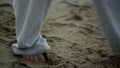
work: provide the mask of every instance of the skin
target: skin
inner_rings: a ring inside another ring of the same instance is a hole
[[[44,56],[42,55],[44,54],[39,54],[41,55],[36,55],[32,56],[34,55],[27,56],[23,56],[23,57],[25,60],[33,62],[33,61],[36,62],[40,61],[45,62],[46,61]]]

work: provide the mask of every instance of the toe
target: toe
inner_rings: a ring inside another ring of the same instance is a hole
[[[29,56],[25,56],[25,59],[28,60],[29,60]]]
[[[41,61],[45,61],[45,59],[43,55],[42,54],[38,55],[40,60]]]
[[[34,61],[34,57],[32,56],[30,56],[30,61]]]
[[[34,61],[39,61],[39,60],[38,56],[34,56]]]
[[[23,60],[24,59],[27,57],[23,56]]]

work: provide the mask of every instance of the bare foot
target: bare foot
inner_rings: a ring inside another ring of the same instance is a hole
[[[38,62],[39,61],[46,62],[47,61],[47,57],[46,53],[42,53],[44,54],[35,55],[23,56],[24,59],[28,61],[33,61]]]

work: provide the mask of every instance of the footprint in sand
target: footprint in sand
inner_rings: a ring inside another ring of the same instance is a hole
[[[17,68],[31,68],[27,63],[19,62],[20,61],[15,61],[12,63],[12,67]]]
[[[14,23],[15,19],[13,12],[12,5],[8,4],[0,4],[0,9],[1,7],[0,12],[0,29],[2,34],[7,34],[5,33],[12,34],[10,32],[14,33],[15,29],[15,21]]]
[[[56,27],[63,27],[67,25],[66,23],[62,23],[56,22],[58,23],[54,22],[51,22],[53,23],[48,23],[48,25]]]
[[[59,41],[59,42],[63,40],[62,38],[55,36],[51,36],[41,35],[46,38],[49,43],[54,43],[55,41]]]
[[[80,30],[78,32],[84,35],[88,35],[93,33],[94,32],[91,28],[82,26],[79,26]]]

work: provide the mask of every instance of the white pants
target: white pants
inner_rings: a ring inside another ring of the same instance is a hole
[[[33,55],[37,54],[42,53],[50,49],[49,45],[48,44],[45,39],[41,36],[40,30],[43,24],[49,8],[51,1],[52,0],[14,0],[13,7],[14,5],[14,9],[16,20],[16,29],[17,43],[12,46],[14,53],[20,55]],[[95,7],[99,20],[100,19],[102,27],[107,38],[111,45],[111,47],[115,55],[119,55],[120,57],[120,12],[120,6],[119,8],[120,1],[112,0],[93,0],[93,3]]]
[[[51,1],[52,0],[15,0],[13,1],[13,5],[16,21],[15,20],[16,24],[15,22],[16,27],[16,31],[17,43],[12,45],[13,50],[14,54],[21,55],[34,55],[42,53],[48,50],[50,50],[50,48],[48,44],[44,38],[42,37],[40,31],[43,24],[49,8]]]
[[[111,47],[115,55],[120,56],[120,0],[93,0],[93,3],[95,7],[96,11],[97,14],[99,19],[104,32],[107,38],[111,45]]]

